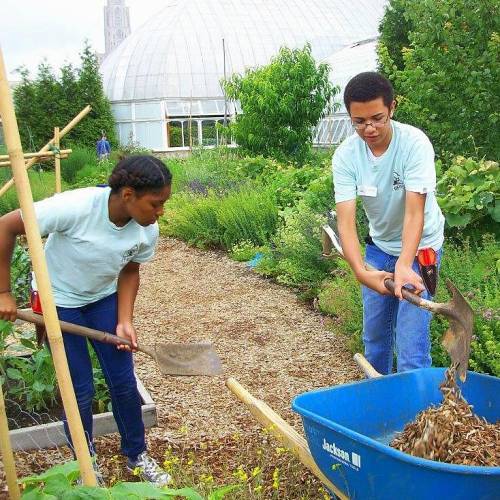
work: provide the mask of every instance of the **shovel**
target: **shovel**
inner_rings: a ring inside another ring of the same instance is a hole
[[[452,297],[451,301],[444,303],[432,302],[421,297],[405,288],[401,291],[404,299],[416,306],[444,316],[449,320],[449,329],[444,333],[441,343],[448,353],[462,382],[465,381],[468,364],[473,328],[473,311],[471,307],[457,288],[448,278],[445,283]],[[323,252],[323,257],[331,257],[333,249],[344,259],[344,256],[340,240],[337,234],[335,212],[330,212],[328,225],[323,226],[322,236]],[[387,289],[394,295],[394,280],[386,279],[384,283]],[[375,270],[371,265],[365,265],[368,270]]]
[[[146,354],[155,360],[159,369],[163,375],[171,375],[192,376],[196,375],[215,376],[222,373],[221,362],[211,343],[199,343],[185,344],[175,343],[163,344],[157,343],[153,346],[137,344],[137,350]],[[130,341],[112,334],[59,320],[61,331],[89,338],[97,341],[115,345],[132,345]],[[44,327],[43,316],[35,313],[29,309],[17,309],[17,318]]]

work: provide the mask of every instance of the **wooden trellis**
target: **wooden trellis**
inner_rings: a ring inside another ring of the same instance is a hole
[[[4,185],[0,191],[0,196],[15,183],[24,222],[30,255],[41,298],[45,324],[54,362],[56,374],[72,440],[84,484],[90,486],[96,486],[96,479],[82,425],[72,384],[51,286],[40,233],[35,214],[32,194],[27,171],[36,161],[36,156],[26,162],[24,156],[1,48],[0,49],[0,115],[3,121],[4,135],[14,177]],[[12,449],[10,443],[3,395],[0,391],[0,446],[6,473],[10,497],[16,499],[20,497]],[[89,105],[59,133],[59,140],[91,110]],[[40,152],[46,152],[54,146],[54,139],[43,147]]]

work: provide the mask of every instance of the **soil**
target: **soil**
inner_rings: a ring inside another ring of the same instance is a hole
[[[141,343],[212,341],[222,360],[225,372],[220,377],[163,377],[152,359],[141,353],[135,355],[136,372],[157,405],[158,426],[147,432],[150,452],[160,460],[167,446],[200,451],[200,443],[205,443],[202,455],[207,457],[208,465],[216,470],[231,460],[231,451],[235,436],[243,436],[247,449],[257,448],[261,443],[261,426],[225,386],[225,378],[234,377],[255,396],[263,400],[302,434],[302,427],[299,416],[291,411],[291,401],[296,395],[316,388],[330,386],[362,378],[347,347],[347,338],[327,326],[324,317],[298,298],[295,292],[261,277],[241,263],[233,262],[220,252],[198,250],[172,239],[162,239],[153,261],[141,267],[141,285],[135,309],[135,323]],[[56,450],[45,450],[16,453],[17,474],[20,478],[39,471],[72,456],[64,446]],[[110,463],[123,464],[116,456],[119,452],[119,436],[96,438],[99,462],[105,465],[104,476],[117,475]]]

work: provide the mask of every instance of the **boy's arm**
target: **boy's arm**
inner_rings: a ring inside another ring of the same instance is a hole
[[[415,288],[415,292],[419,293],[425,290],[422,279],[412,268],[421,238],[424,224],[424,210],[426,198],[426,194],[407,191],[405,201],[405,213],[403,225],[402,240],[402,250],[396,264],[394,276],[395,290],[395,295],[402,300],[401,288],[406,284],[411,285]]]
[[[338,220],[338,227],[344,255],[359,282],[381,294],[388,294],[390,293],[386,288],[383,281],[388,278],[393,278],[392,274],[384,271],[370,271],[366,269],[364,263],[357,234],[355,217],[356,211],[356,200],[349,200],[335,204]]]
[[[137,337],[135,329],[133,325],[133,311],[140,280],[139,275],[139,270],[140,264],[136,262],[129,262],[121,271],[118,278],[117,294],[118,296],[118,321],[116,333],[119,336],[130,340],[135,348],[137,347]],[[127,346],[119,346],[118,348],[130,350]]]
[[[15,245],[17,235],[25,234],[24,224],[19,210],[17,210],[0,217],[0,319],[8,321],[15,321],[17,314],[16,302],[11,293],[10,286],[10,271],[12,256]]]

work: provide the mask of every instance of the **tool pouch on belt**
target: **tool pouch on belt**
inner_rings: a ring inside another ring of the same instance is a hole
[[[432,296],[434,296],[436,291],[438,277],[437,256],[435,251],[431,248],[418,249],[417,258],[421,275],[425,286],[428,292]]]
[[[30,297],[31,307],[34,313],[38,314],[42,314],[42,310],[40,298],[38,292],[35,290],[33,290]],[[44,326],[35,325],[37,343],[39,347],[42,347],[46,340],[47,336],[46,330]]]

